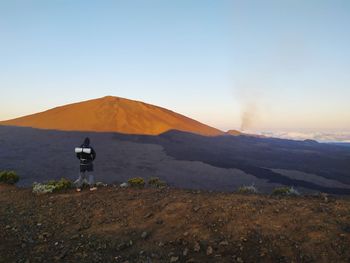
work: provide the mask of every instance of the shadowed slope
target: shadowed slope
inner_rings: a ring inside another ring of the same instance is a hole
[[[66,105],[35,114],[0,122],[0,125],[20,126],[44,129],[50,129],[72,131],[86,131],[109,132],[115,132],[131,134],[138,134],[157,135],[166,131],[173,129],[211,136],[223,134],[223,132],[194,120],[166,109],[141,102],[110,96],[102,98]]]

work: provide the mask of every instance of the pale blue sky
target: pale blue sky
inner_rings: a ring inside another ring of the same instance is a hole
[[[0,0],[0,120],[16,117],[48,109],[60,105],[108,95],[119,96],[143,101],[165,107],[221,129],[240,128],[242,115],[247,122],[245,127],[250,130],[283,130],[350,131],[350,1],[331,0],[221,1],[190,0],[134,1],[87,1],[53,0],[32,1]]]

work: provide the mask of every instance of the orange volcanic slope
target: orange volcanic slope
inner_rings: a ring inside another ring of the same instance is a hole
[[[130,134],[138,134],[157,135],[167,131],[173,129],[211,136],[224,134],[223,132],[184,116],[163,108],[141,102],[131,100],[117,97],[108,96],[102,98],[76,103],[54,108],[46,111],[10,120],[0,122],[0,125],[22,126],[45,129],[50,129],[72,131],[116,132]]]

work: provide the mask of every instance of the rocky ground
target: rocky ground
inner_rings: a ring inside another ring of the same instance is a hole
[[[153,262],[328,262],[350,262],[350,199],[322,195],[305,197],[274,197],[266,195],[246,195],[170,189],[124,189],[113,187],[104,187],[95,192],[84,191],[78,194],[72,190],[55,194],[39,195],[31,193],[31,189],[18,188],[11,186],[0,185],[0,262]]]

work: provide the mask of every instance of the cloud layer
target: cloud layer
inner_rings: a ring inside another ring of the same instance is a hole
[[[266,132],[262,132],[259,134],[269,137],[273,137],[287,139],[299,140],[312,139],[321,142],[337,142],[350,143],[350,132],[285,132],[281,131],[273,132],[268,132],[264,131]]]

